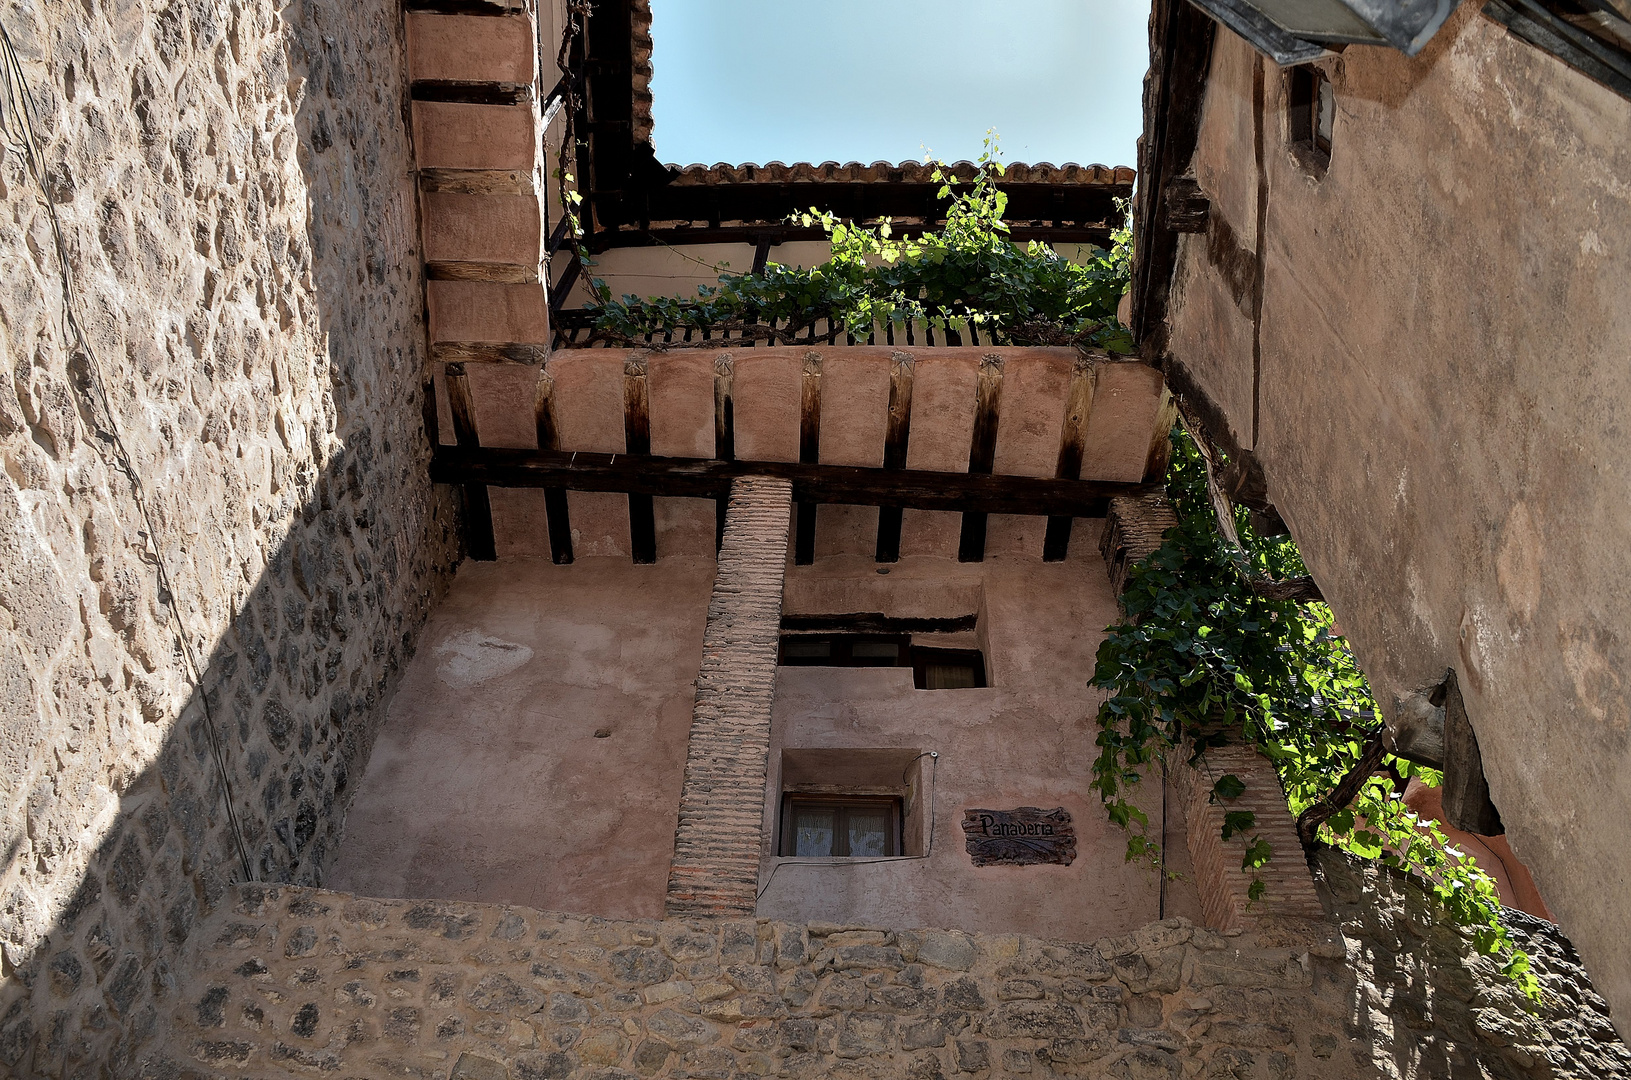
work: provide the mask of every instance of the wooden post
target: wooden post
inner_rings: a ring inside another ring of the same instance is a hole
[[[650,456],[649,398],[646,355],[631,353],[624,362],[624,415],[627,452],[632,455]],[[650,564],[656,562],[656,544],[653,496],[647,494],[632,493],[628,496],[632,560],[638,564]]]
[[[914,362],[909,354],[897,351],[892,354],[890,392],[883,467],[888,470],[903,470],[906,466],[909,442]],[[878,531],[875,559],[879,562],[892,563],[899,560],[903,510],[900,506],[887,506],[879,508]]]
[[[1004,361],[999,354],[985,354],[981,359],[978,378],[976,412],[971,447],[969,473],[987,475],[993,473],[996,438],[998,429],[1002,380]],[[983,512],[965,512],[962,521],[958,558],[960,562],[983,562],[986,537],[987,514]]]
[[[801,464],[815,464],[819,462],[819,449],[821,410],[820,382],[821,370],[821,355],[811,350],[804,358],[801,382],[800,443],[799,459]],[[810,565],[814,560],[816,520],[816,504],[809,502],[799,502],[796,507],[795,565]]]
[[[573,553],[568,503],[565,490],[558,487],[543,488],[552,561],[557,565],[573,563]],[[560,448],[552,394],[552,379],[546,368],[540,368],[535,390],[535,423],[539,449],[555,451]]]
[[[496,553],[489,494],[485,484],[468,483],[463,486],[465,539],[468,556],[476,561],[494,561]],[[450,363],[445,366],[444,372],[456,443],[460,447],[474,448],[480,445],[464,363]]]
[[[1095,369],[1090,359],[1083,357],[1076,361],[1069,386],[1056,471],[1056,478],[1074,480],[1080,478],[1084,449],[1085,434],[1091,410],[1096,380]],[[1055,516],[1048,519],[1043,548],[1043,561],[1063,561],[1067,556],[1074,517]]]

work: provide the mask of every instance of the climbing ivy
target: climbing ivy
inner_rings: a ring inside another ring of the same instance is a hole
[[[1080,344],[1123,354],[1131,350],[1130,334],[1115,321],[1116,307],[1130,280],[1131,234],[1126,225],[1115,231],[1110,251],[1096,249],[1082,262],[1071,262],[1043,243],[1016,244],[1004,219],[1008,197],[996,186],[1002,171],[994,138],[989,136],[974,179],[962,184],[942,162],[931,174],[940,198],[949,201],[945,226],[914,238],[897,237],[890,219],[868,228],[814,208],[789,219],[804,226],[820,225],[831,243],[830,260],[806,269],[769,263],[760,273],[719,273],[717,286],[700,286],[695,297],[612,298],[605,281],[594,279],[597,334],[632,344],[689,330],[759,330],[798,327],[829,319],[844,331],[863,338],[877,327],[909,321],[960,331],[970,325],[1020,344]]]
[[[1239,547],[1223,539],[1208,491],[1205,464],[1192,439],[1180,428],[1172,432],[1173,454],[1166,487],[1180,518],[1159,549],[1130,570],[1125,598],[1127,621],[1108,630],[1090,683],[1109,692],[1099,711],[1093,785],[1114,822],[1129,832],[1127,859],[1159,862],[1159,845],[1148,834],[1149,819],[1130,798],[1149,764],[1179,747],[1199,767],[1208,748],[1230,741],[1249,742],[1274,763],[1294,816],[1322,803],[1372,747],[1383,723],[1370,689],[1324,604],[1273,598],[1252,587],[1253,580],[1296,577],[1306,573],[1290,537],[1259,536],[1244,509],[1234,511]],[[1500,903],[1493,879],[1446,839],[1435,822],[1420,820],[1401,800],[1410,776],[1437,787],[1442,774],[1391,755],[1380,755],[1380,767],[1318,827],[1318,838],[1352,853],[1409,872],[1437,895],[1457,922],[1471,930],[1480,951],[1491,956],[1532,998],[1539,993],[1527,957],[1514,947],[1499,917]],[[1225,806],[1223,836],[1247,839],[1242,868],[1253,872],[1252,899],[1261,898],[1265,884],[1254,872],[1273,857],[1301,857],[1301,852],[1275,852],[1259,834],[1251,811],[1226,809],[1246,788],[1233,774],[1219,777],[1209,794]]]

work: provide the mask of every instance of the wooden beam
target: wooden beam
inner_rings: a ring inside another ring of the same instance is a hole
[[[639,353],[632,353],[624,360],[624,411],[626,446],[629,454],[650,456],[649,400],[646,356]],[[656,544],[653,496],[649,494],[629,493],[629,507],[631,554],[636,564],[650,564],[656,562]]]
[[[756,246],[769,241],[770,246],[802,241],[823,241],[828,237],[820,226],[807,227],[761,223],[715,226],[699,224],[644,228],[632,227],[617,228],[596,232],[587,246],[595,253],[616,248],[716,244],[752,244]],[[1024,244],[1032,240],[1050,244],[1095,246],[1108,249],[1112,243],[1114,230],[1122,224],[1118,218],[1101,224],[1065,225],[1010,223],[1009,239],[1016,244]],[[912,237],[943,227],[938,220],[927,222],[893,222],[892,236],[899,238]]]
[[[491,561],[497,559],[490,502],[486,485],[478,481],[463,483],[465,540],[467,553],[472,560]],[[479,450],[479,438],[474,419],[473,404],[463,363],[445,365],[444,374],[457,446],[462,450]]]
[[[906,466],[910,431],[911,403],[915,362],[910,354],[897,351],[891,355],[891,379],[884,456],[884,469],[894,471],[903,470]],[[899,559],[903,511],[899,506],[880,507],[875,560],[884,563],[893,563]]]
[[[804,355],[801,379],[800,442],[799,459],[801,464],[815,464],[819,462],[821,409],[821,354],[811,350]],[[797,500],[795,507],[795,565],[809,565],[813,563],[815,546],[816,504],[808,500]]]
[[[533,176],[529,170],[467,169],[426,166],[418,169],[418,182],[421,191],[488,195],[495,194],[520,195],[537,193]]]
[[[552,561],[557,565],[571,564],[574,560],[568,503],[565,490],[559,487],[546,487],[543,491]],[[540,368],[535,390],[535,422],[538,445],[541,451],[554,452],[558,450],[558,428],[554,411],[552,378],[546,369]]]
[[[717,357],[714,364],[715,444],[714,456],[717,460],[734,461],[734,446],[733,362],[730,355],[724,354]],[[728,492],[716,498],[716,553],[722,543],[728,505]]]
[[[514,106],[529,103],[533,98],[533,88],[531,84],[478,81],[448,80],[415,80],[410,85],[410,95],[413,100],[422,101]]]
[[[995,446],[999,421],[1001,391],[1004,362],[1000,354],[985,354],[981,359],[978,376],[975,419],[971,444],[969,474],[990,475],[993,471]],[[962,562],[983,562],[986,538],[987,519],[985,511],[965,511],[961,526],[958,559]]]
[[[1159,486],[1137,483],[873,468],[819,464],[654,457],[620,454],[479,447],[442,447],[432,459],[431,476],[436,482],[646,494],[670,497],[717,498],[728,492],[730,481],[743,476],[782,477],[792,482],[795,500],[819,504],[871,505],[972,513],[1094,517],[1103,516],[1110,496],[1142,494]]]
[[[1090,359],[1080,357],[1074,365],[1067,395],[1060,447],[1056,465],[1056,478],[1073,480],[1080,478],[1085,442],[1085,436],[1096,386],[1096,368]],[[1044,540],[1043,561],[1062,561],[1066,558],[1073,524],[1070,517],[1057,516],[1049,518]]]
[[[798,633],[821,633],[826,632],[891,634],[972,632],[977,628],[978,614],[940,618],[916,618],[887,616],[877,612],[860,613],[783,615],[780,628],[785,632]]]
[[[1166,225],[1165,192],[1171,183],[1186,172],[1196,148],[1216,26],[1210,17],[1187,0],[1156,0],[1150,21],[1151,61],[1145,98],[1144,135],[1139,148],[1139,185],[1133,208],[1136,245],[1132,287],[1132,334],[1150,358],[1165,351],[1165,321],[1170,287],[1177,257],[1178,234]]]
[[[1210,201],[1195,179],[1187,177],[1175,178],[1168,186],[1165,195],[1165,227],[1175,233],[1202,233],[1206,231],[1210,216]]]
[[[512,284],[528,284],[541,282],[539,266],[535,264],[528,265],[460,260],[428,261],[425,265],[426,278],[432,280],[467,281]]]

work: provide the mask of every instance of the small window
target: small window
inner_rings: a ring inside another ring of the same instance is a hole
[[[785,666],[891,667],[907,666],[910,647],[910,638],[903,635],[831,635],[797,634],[782,636],[780,663]]]
[[[820,634],[784,634],[781,639],[780,664],[785,666],[850,667],[910,667],[913,672],[916,689],[951,689],[982,688],[987,685],[982,653],[976,649],[954,649],[913,645],[908,635]]]
[[[919,647],[912,647],[911,653],[915,688],[928,690],[982,688],[986,686],[982,654],[977,650]]]
[[[1331,159],[1335,110],[1334,93],[1331,81],[1324,71],[1309,65],[1291,69],[1288,90],[1288,135],[1291,146],[1318,172],[1323,172]]]
[[[789,794],[784,797],[783,820],[780,855],[787,857],[829,857],[850,858],[898,856],[901,849],[900,798],[883,796],[853,796],[835,797]]]

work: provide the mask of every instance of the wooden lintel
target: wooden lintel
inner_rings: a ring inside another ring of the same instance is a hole
[[[816,633],[895,634],[962,633],[976,631],[978,623],[978,614],[950,617],[904,617],[890,616],[877,612],[783,615],[780,627],[784,633]]]
[[[641,494],[670,497],[725,498],[731,481],[742,476],[772,476],[790,480],[795,501],[808,503],[886,506],[971,513],[1087,517],[1103,516],[1108,497],[1144,493],[1154,484],[872,468],[818,464],[653,457],[617,454],[479,447],[441,447],[433,458],[430,473],[436,482]]]
[[[538,193],[533,172],[525,170],[467,169],[444,167],[422,167],[417,171],[420,191],[485,195],[525,195]]]
[[[410,95],[413,100],[421,101],[511,106],[530,103],[533,99],[532,84],[480,81],[448,80],[414,80],[410,85]]]
[[[446,341],[432,343],[430,349],[432,361],[448,363],[463,362],[513,364],[541,367],[548,358],[549,346],[545,344]]]
[[[452,260],[435,260],[425,263],[425,276],[431,280],[486,282],[505,284],[535,284],[542,280],[538,264],[529,265]]]

